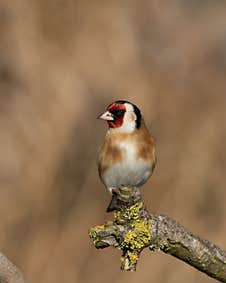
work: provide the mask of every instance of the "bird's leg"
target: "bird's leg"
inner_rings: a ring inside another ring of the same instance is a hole
[[[135,187],[133,188],[125,186],[121,186],[120,188],[109,188],[109,190],[111,193],[112,197],[109,205],[106,211],[109,212],[116,211],[120,209],[124,206],[126,207],[129,206],[133,205],[135,203],[139,202],[141,199],[141,195],[139,189],[140,188]]]

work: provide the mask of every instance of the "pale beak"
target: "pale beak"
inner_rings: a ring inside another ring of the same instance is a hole
[[[97,117],[97,119],[100,119],[108,121],[113,121],[114,119],[113,115],[108,111],[105,112]]]

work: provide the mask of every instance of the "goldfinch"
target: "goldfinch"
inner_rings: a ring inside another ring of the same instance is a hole
[[[140,187],[147,181],[152,174],[156,164],[156,154],[154,140],[146,126],[140,110],[136,105],[124,100],[119,100],[108,105],[105,112],[97,118],[107,121],[109,128],[107,132],[102,146],[98,155],[98,170],[100,178],[102,182],[112,195],[112,199],[107,209],[107,212],[117,209],[116,193],[119,188],[123,186],[130,187]]]

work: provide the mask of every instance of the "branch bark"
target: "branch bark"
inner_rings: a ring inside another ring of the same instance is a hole
[[[1,253],[0,254],[0,283],[26,283],[20,271],[6,256]]]
[[[159,250],[172,255],[186,262],[197,269],[222,282],[226,282],[226,251],[206,240],[205,240],[194,234],[174,220],[165,215],[156,215],[148,212],[144,207],[140,192],[138,189],[123,187],[119,189],[117,196],[117,209],[114,213],[114,220],[94,227],[89,230],[89,234],[96,248],[105,248],[111,246],[118,248],[122,250],[121,265],[121,270],[135,271],[140,254],[144,248],[148,248],[152,251]]]

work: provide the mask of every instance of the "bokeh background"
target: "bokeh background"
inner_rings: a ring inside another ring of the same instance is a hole
[[[113,282],[200,283],[215,282],[191,267],[166,254],[144,251],[136,273],[124,273],[120,271],[120,251],[110,249],[99,251],[94,248],[88,236],[88,228],[112,218],[105,210],[110,197],[99,180],[96,167],[96,153],[103,139],[107,126],[96,118],[109,103],[117,99],[127,99],[138,105],[142,110],[148,125],[157,142],[158,164],[154,175],[142,190],[146,205],[151,211],[168,215],[176,219],[195,232],[221,246],[226,248],[226,192],[225,188],[226,146],[226,1],[162,0],[89,1],[85,0],[24,0],[16,1],[0,0],[0,195],[0,248],[23,272],[31,283]]]

